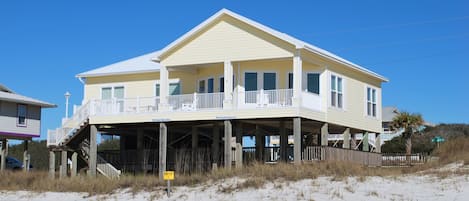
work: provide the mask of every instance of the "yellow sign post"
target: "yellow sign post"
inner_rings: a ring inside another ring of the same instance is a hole
[[[163,174],[163,179],[167,181],[167,194],[169,198],[170,195],[170,181],[173,180],[174,180],[174,171],[164,171]]]

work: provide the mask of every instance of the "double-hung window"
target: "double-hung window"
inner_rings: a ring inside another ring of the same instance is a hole
[[[367,94],[366,101],[367,99],[366,104],[367,115],[372,117],[376,117],[377,115],[377,100],[376,89],[369,87],[367,87],[366,92]]]
[[[17,107],[17,117],[18,117],[17,121],[17,125],[20,126],[24,126],[22,127],[26,126],[26,120],[27,110],[27,106],[23,104],[18,104]]]
[[[169,86],[169,95],[179,95],[181,90],[181,88],[180,83],[170,83]],[[158,84],[157,83],[155,88],[156,92],[156,96],[160,96],[160,85]]]
[[[341,108],[342,110],[344,102],[343,99],[343,78],[335,75],[331,75],[331,105],[332,107]]]

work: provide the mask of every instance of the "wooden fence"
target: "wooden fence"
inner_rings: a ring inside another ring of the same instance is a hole
[[[422,153],[415,153],[408,156],[404,153],[383,153],[382,156],[382,165],[385,166],[402,166],[417,165],[424,164],[428,159],[428,154]],[[409,157],[410,161],[407,160],[407,157]]]
[[[382,157],[380,153],[366,152],[354,150],[331,147],[313,146],[309,146],[304,149],[302,156],[302,160],[305,161],[326,160],[333,161],[341,161],[352,162],[369,166],[381,166],[382,162]]]

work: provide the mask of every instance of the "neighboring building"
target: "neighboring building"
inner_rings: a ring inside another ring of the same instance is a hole
[[[328,146],[328,133],[343,133],[347,136],[363,132],[381,133],[381,85],[386,78],[329,52],[253,21],[228,10],[223,9],[161,50],[76,75],[84,84],[84,98],[81,106],[77,108],[73,117],[65,121],[61,128],[49,131],[48,146],[53,150],[62,150],[80,153],[84,150],[89,154],[89,174],[96,175],[96,169],[111,178],[119,173],[103,172],[111,164],[124,171],[133,170],[137,171],[175,169],[181,168],[180,155],[184,149],[207,150],[208,157],[195,158],[194,153],[189,160],[198,164],[204,162],[203,167],[223,164],[228,168],[233,161],[240,165],[250,159],[252,152],[257,160],[265,160],[264,148],[267,135],[279,136],[280,160],[288,160],[288,135],[292,135],[294,143],[292,150],[294,162],[298,164],[307,157],[299,157],[306,146]],[[107,163],[96,154],[96,136],[97,132],[121,136],[120,161]],[[255,148],[244,150],[241,158],[242,136],[251,136],[255,142]],[[343,144],[344,148],[350,148],[351,140]],[[235,144],[230,144],[233,136]],[[231,155],[232,147],[237,147]]]
[[[21,95],[14,92],[0,83],[0,138],[2,141],[2,156],[7,154],[7,149],[8,144],[7,139],[25,140],[26,143],[33,138],[40,137],[41,121],[41,108],[49,108],[56,107],[55,105],[42,101]],[[6,167],[4,165],[6,157],[2,157],[2,163],[1,168],[2,170]]]

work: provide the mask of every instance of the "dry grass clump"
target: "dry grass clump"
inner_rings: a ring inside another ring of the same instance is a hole
[[[297,181],[303,179],[314,179],[320,176],[330,176],[335,181],[343,180],[350,176],[358,177],[358,181],[365,181],[368,176],[396,176],[409,173],[421,172],[426,169],[431,175],[431,169],[446,164],[463,160],[466,165],[469,164],[469,137],[444,142],[434,154],[440,157],[438,161],[419,166],[395,168],[367,167],[358,164],[338,161],[325,161],[296,165],[284,163],[270,164],[255,163],[247,166],[241,169],[235,169],[229,170],[222,168],[212,172],[187,175],[180,175],[176,173],[176,179],[171,183],[176,186],[190,186],[202,184],[210,181],[215,182],[234,177],[242,178],[243,182],[239,182],[231,186],[223,186],[218,190],[223,193],[229,193],[239,189],[250,188],[261,188],[266,182],[287,181]],[[6,171],[0,174],[0,190],[27,190],[41,192],[48,191],[65,192],[87,192],[90,194],[108,194],[120,189],[130,189],[132,192],[161,190],[165,188],[166,183],[162,181],[155,175],[146,175],[132,176],[124,175],[118,180],[110,180],[100,176],[94,179],[83,176],[73,178],[59,179],[48,179],[48,172],[28,172],[30,173]],[[451,174],[468,174],[468,171],[456,172],[452,171]],[[446,177],[450,173],[438,172],[441,177]]]
[[[446,142],[442,143],[440,147],[436,149],[434,154],[438,156],[440,164],[446,164],[458,161],[464,161],[464,165],[469,165],[469,138],[465,137],[461,137],[453,139],[452,139]]]

